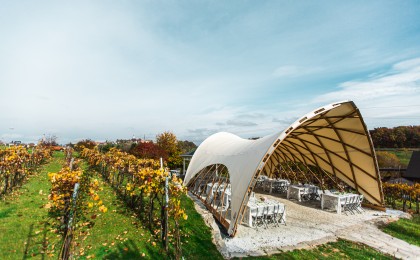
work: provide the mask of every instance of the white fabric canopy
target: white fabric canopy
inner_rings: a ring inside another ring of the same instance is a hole
[[[256,140],[243,139],[233,134],[223,132],[217,133],[207,138],[197,149],[189,165],[184,182],[187,185],[203,169],[211,165],[222,164],[226,166],[229,172],[232,193],[231,206],[231,219],[228,231],[229,235],[234,235],[238,221],[241,217],[241,212],[248,199],[246,192],[253,188],[254,180],[262,171],[269,176],[280,163],[290,161],[298,162],[308,165],[313,165],[332,175],[337,177],[365,196],[367,200],[374,204],[383,205],[383,197],[380,178],[375,154],[369,133],[357,108],[353,102],[346,101],[328,105],[317,109],[303,116],[285,130]]]

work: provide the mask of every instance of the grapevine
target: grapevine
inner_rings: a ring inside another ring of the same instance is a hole
[[[164,196],[165,192],[164,187],[165,180],[169,175],[167,170],[161,169],[159,161],[151,159],[139,159],[134,156],[114,148],[110,149],[107,153],[100,153],[97,148],[89,149],[85,148],[81,153],[81,156],[86,159],[90,166],[99,170],[104,178],[125,200],[130,207],[135,210],[148,221],[148,226],[152,231],[155,224],[163,228]],[[170,179],[169,192],[169,203],[168,214],[169,218],[173,220],[175,240],[174,243],[177,257],[181,255],[180,244],[180,236],[179,219],[187,219],[187,215],[181,204],[181,196],[186,193],[186,189],[183,185],[181,180],[174,176]],[[156,213],[162,212],[161,217],[155,218]],[[156,201],[162,210],[159,210],[155,207]]]
[[[14,187],[21,185],[24,180],[30,175],[33,174],[36,168],[43,163],[51,156],[51,151],[41,146],[34,148],[31,152],[26,148],[22,146],[12,146],[0,151],[0,196],[12,191]]]

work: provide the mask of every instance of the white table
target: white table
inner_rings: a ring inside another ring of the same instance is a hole
[[[228,186],[226,189],[222,188],[218,190],[218,195],[221,200],[222,197],[223,195],[223,206],[229,205],[229,204],[231,200],[231,190]],[[223,194],[224,191],[224,196]]]
[[[285,186],[289,185],[289,181],[288,180],[280,179],[281,180],[273,179],[268,179],[270,178],[263,180],[263,190],[265,191],[269,190],[269,193],[272,193],[273,187],[278,186]]]
[[[283,220],[286,221],[286,213],[284,204],[274,200],[267,200],[263,201],[253,200],[249,200],[244,213],[243,223],[244,223],[250,227],[253,227],[252,220],[252,215],[256,215],[257,211],[261,211],[267,206],[273,210],[275,206],[279,205],[280,207],[280,212],[284,211],[283,216]]]
[[[310,193],[310,190],[314,189],[317,190],[318,188],[317,186],[313,185],[289,185],[287,192],[287,199],[295,199],[299,201],[300,203],[301,199],[301,195]]]
[[[342,205],[346,204],[346,199],[349,198],[356,197],[360,196],[357,194],[353,194],[349,193],[347,194],[321,194],[321,209],[328,208],[335,208],[337,214],[341,214]]]
[[[207,184],[206,193],[208,195],[213,195],[214,192],[220,189],[223,190],[226,185],[225,183],[221,183],[220,186],[218,182],[212,183],[211,182]],[[230,184],[228,184],[228,189],[230,186]]]

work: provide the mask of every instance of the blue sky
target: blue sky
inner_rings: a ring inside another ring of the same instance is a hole
[[[359,106],[369,128],[381,126],[420,125],[420,1],[352,1],[348,3],[333,1],[82,1],[0,1],[0,99],[0,140],[34,141],[46,134],[56,134],[62,143],[88,138],[96,140],[137,137],[153,138],[159,132],[171,130],[181,139],[189,139],[198,143],[211,134],[220,131],[229,131],[243,137],[260,136],[284,129],[298,117],[320,106],[340,100],[353,100]]]

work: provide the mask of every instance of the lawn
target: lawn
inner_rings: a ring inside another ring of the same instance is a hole
[[[24,259],[31,256],[46,257],[50,254],[51,257],[56,258],[61,244],[61,236],[50,232],[51,227],[50,225],[51,221],[48,217],[48,210],[42,206],[47,203],[47,197],[49,192],[50,186],[47,176],[48,172],[57,171],[61,169],[63,161],[63,153],[54,153],[53,157],[49,163],[41,167],[38,173],[29,177],[29,180],[20,188],[5,197],[0,203],[0,259]],[[54,249],[55,253],[51,253]]]
[[[166,253],[162,250],[161,241],[149,231],[149,229],[143,226],[138,216],[134,214],[132,210],[125,207],[124,202],[119,199],[109,185],[101,180],[103,190],[98,194],[103,201],[104,205],[108,207],[108,212],[102,214],[95,219],[95,224],[89,231],[90,235],[84,240],[80,242],[79,252],[83,247],[84,257],[93,256],[104,259],[134,259],[144,257],[151,259],[166,259]],[[186,209],[188,216],[188,220],[181,223],[182,231],[185,235],[182,239],[182,250],[183,256],[187,259],[222,259],[221,255],[211,240],[211,233],[209,229],[205,224],[201,216],[195,211],[193,202],[186,196],[184,196],[182,202]],[[171,252],[169,256],[174,257]],[[159,230],[155,231],[159,234]]]
[[[365,245],[344,240],[340,239],[336,242],[331,242],[317,247],[311,250],[295,250],[273,255],[268,256],[254,257],[249,257],[245,259],[262,259],[260,260],[269,259],[395,259],[389,255],[385,255]]]
[[[411,158],[411,156],[413,152],[410,148],[410,150],[401,148],[402,149],[380,149],[380,151],[385,151],[396,155],[398,158],[400,162],[402,167],[407,167]]]
[[[390,152],[394,153],[397,156],[403,166],[408,166],[412,153],[412,151],[410,150],[395,150]]]
[[[389,224],[382,229],[384,232],[407,242],[414,245],[419,246],[420,246],[420,215],[413,215],[413,217],[411,220],[405,219],[400,219],[397,221]]]

